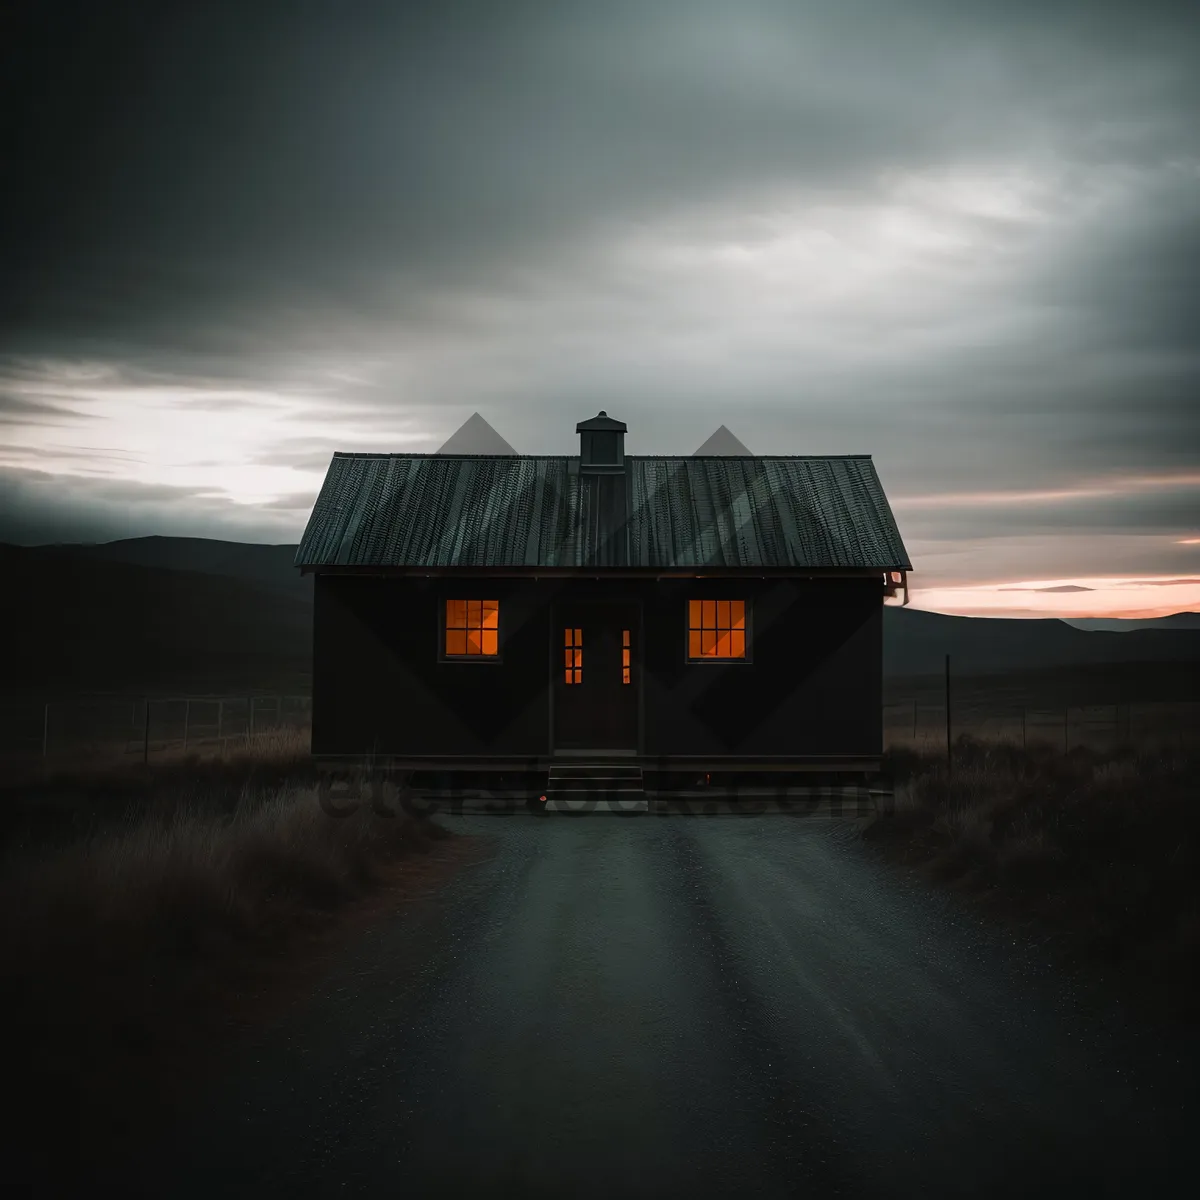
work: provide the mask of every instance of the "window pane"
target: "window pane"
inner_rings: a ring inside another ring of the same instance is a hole
[[[461,655],[466,653],[466,632],[463,630],[448,630],[446,634],[446,653],[449,655]]]
[[[701,634],[699,629],[694,629],[689,632],[689,656],[693,658],[699,658],[701,655]]]
[[[446,605],[446,627],[465,628],[466,624],[466,600],[447,600]]]
[[[469,600],[467,603],[467,623],[468,627],[480,628],[482,625],[482,605],[480,600]]]
[[[716,628],[716,601],[702,601],[702,628],[707,630]]]
[[[485,628],[482,633],[482,645],[484,655],[498,655],[498,631],[494,629],[487,629]]]
[[[582,650],[577,648],[573,652],[574,658],[573,665],[578,669],[582,669],[582,660],[583,662]]]
[[[487,629],[498,629],[498,601],[494,600],[485,600],[482,603],[483,628]]]
[[[630,630],[622,630],[622,643],[625,648],[630,646]]]
[[[468,629],[466,636],[467,640],[467,654],[482,654],[482,635],[480,630],[476,628]]]
[[[717,609],[716,626],[718,630],[726,630],[730,628],[730,602],[727,600],[717,601]]]
[[[715,630],[705,629],[701,631],[701,656],[708,657],[715,655],[716,649],[716,635]]]
[[[731,609],[731,627],[735,630],[744,630],[745,626],[745,602],[740,600],[730,601]]]
[[[689,629],[699,630],[701,623],[701,602],[698,600],[689,600]]]
[[[718,633],[715,652],[717,656],[727,658],[731,656],[730,634],[726,631]]]
[[[745,632],[740,630],[736,630],[729,634],[730,644],[730,653],[731,657],[740,658],[745,658]]]

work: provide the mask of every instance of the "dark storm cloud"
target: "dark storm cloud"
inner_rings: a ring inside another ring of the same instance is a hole
[[[69,407],[44,399],[34,399],[8,394],[0,387],[0,424],[19,424],[23,425],[64,423],[64,419],[74,423],[79,417],[87,415],[73,407]]]
[[[4,255],[23,285],[5,304],[6,324],[34,339],[48,316],[64,331],[255,353],[265,332],[299,309],[374,310],[382,283],[396,276],[437,289],[477,277],[486,265],[534,256],[619,218],[641,219],[695,200],[710,204],[777,183],[835,195],[873,188],[891,170],[1018,151],[1037,139],[1053,150],[1129,160],[1189,144],[1187,113],[1200,109],[1200,89],[1184,69],[1196,30],[1172,6],[1064,5],[905,5],[902,20],[890,5],[344,5],[26,5],[4,67],[18,124]]]
[[[280,415],[428,437],[390,449],[432,449],[475,408],[522,452],[567,450],[574,420],[603,406],[620,413],[640,451],[687,452],[724,422],[755,451],[873,452],[890,495],[1068,486],[1083,479],[1194,468],[1200,443],[1200,307],[1191,264],[1200,261],[1200,10],[1195,5],[1039,2],[503,4],[18,4],[0,44],[7,179],[0,197],[0,346],[10,362],[111,364],[121,389],[173,389],[172,406],[235,416],[281,392]],[[1066,504],[896,510],[906,537],[932,543],[1189,529],[1194,491],[1085,496]],[[33,367],[0,397],[0,422],[30,425],[85,410],[70,379],[55,393]],[[376,449],[335,437],[285,437],[281,427],[249,461],[320,473],[332,449]],[[304,506],[290,490],[275,506]]]
[[[1023,499],[1016,494],[1011,501],[996,499],[986,503],[958,502],[950,495],[943,504],[910,507],[902,500],[896,501],[896,515],[904,531],[914,537],[981,540],[1011,536],[1015,530],[1030,536],[1053,534],[1063,535],[1146,534],[1167,536],[1191,526],[1200,510],[1200,474],[1189,484],[1140,488],[1135,486],[1110,495],[1082,494],[1076,498],[1048,496],[1044,499]]]
[[[200,494],[196,489],[129,482],[118,479],[67,477],[30,468],[0,468],[0,543],[35,544],[54,542],[96,542],[168,532],[184,536],[225,537],[234,540],[254,540],[255,530],[271,530],[283,534],[277,540],[287,541],[290,530],[295,527],[295,513],[287,513],[284,521],[240,511],[222,498]]]

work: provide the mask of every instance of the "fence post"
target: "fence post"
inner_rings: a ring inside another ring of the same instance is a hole
[[[145,707],[143,733],[143,763],[148,765],[149,734],[150,726],[150,699],[146,696],[145,703]]]
[[[945,656],[945,711],[947,763],[951,763],[952,751],[951,699],[950,668],[950,656],[947,652]]]
[[[50,704],[47,700],[44,705],[43,729],[42,740],[42,758],[45,759],[47,755],[48,737],[48,726],[49,718]]]
[[[185,711],[183,733],[183,749],[186,753],[189,729],[190,713],[190,698],[185,700]]]

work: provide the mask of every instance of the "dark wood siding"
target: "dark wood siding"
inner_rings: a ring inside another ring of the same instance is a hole
[[[536,584],[510,581],[448,583],[444,581],[318,575],[315,587],[314,650],[313,751],[319,755],[379,753],[393,755],[544,755],[548,748],[548,597]],[[440,600],[448,596],[500,599],[501,604],[501,662],[439,662]]]
[[[808,581],[758,579],[634,580],[499,580],[483,582],[318,575],[315,587],[313,750],[317,755],[542,756],[549,752],[552,605],[561,600],[636,599],[642,603],[642,753],[648,756],[805,756],[876,755],[882,752],[882,584],[875,578]],[[746,598],[751,604],[751,662],[690,664],[686,659],[686,603],[689,598]],[[439,662],[440,601],[450,595],[501,600],[501,663]]]
[[[847,755],[879,754],[882,749],[882,585],[873,579],[812,582],[749,580],[742,584],[716,579],[660,583],[644,608],[646,754]],[[687,663],[681,630],[688,598],[745,598],[751,602],[750,663]]]

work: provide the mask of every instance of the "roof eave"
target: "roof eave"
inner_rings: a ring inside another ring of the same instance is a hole
[[[470,565],[435,566],[328,564],[296,564],[302,574],[359,575],[409,577],[459,576],[464,575],[565,578],[570,577],[604,578],[617,577],[652,579],[665,578],[765,577],[818,578],[876,577],[891,571],[911,571],[906,564],[875,567],[783,567],[761,566],[729,567],[672,567],[502,566]]]

